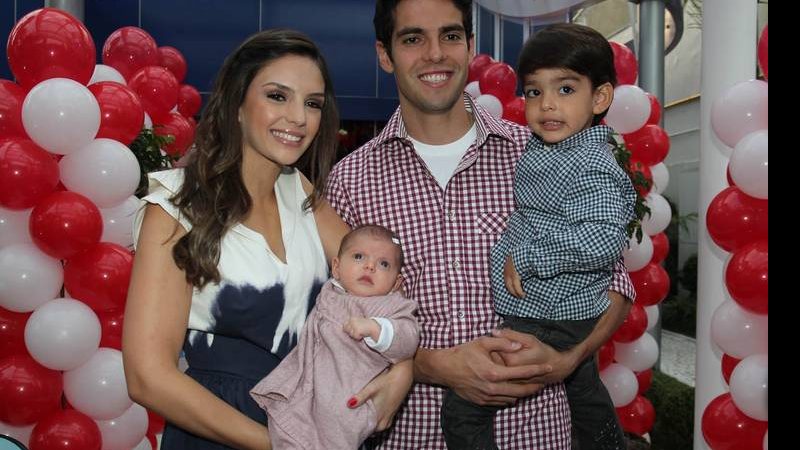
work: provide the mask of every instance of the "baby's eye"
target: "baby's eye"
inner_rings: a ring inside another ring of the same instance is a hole
[[[356,261],[361,261],[363,258],[363,254],[359,253],[354,253],[353,255],[353,259]]]
[[[389,269],[391,266],[391,264],[387,261],[381,261],[379,264],[382,269]]]

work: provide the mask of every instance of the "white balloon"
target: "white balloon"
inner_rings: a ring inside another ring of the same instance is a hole
[[[742,308],[733,300],[726,300],[716,308],[712,316],[711,329],[712,341],[725,353],[738,359],[743,359],[751,355],[760,354],[766,354],[768,349],[768,316],[751,313]]]
[[[77,151],[63,157],[59,163],[62,184],[70,190],[86,196],[98,206],[103,208],[115,206],[134,194],[140,179],[140,167],[137,159],[129,148],[117,141],[105,138],[99,138]]]
[[[645,199],[645,203],[650,209],[650,214],[646,215],[642,221],[642,228],[644,233],[650,236],[653,236],[664,231],[668,226],[672,217],[672,210],[667,200],[659,194],[651,191]]]
[[[146,409],[134,402],[122,415],[110,420],[95,420],[100,430],[102,442],[102,450],[129,450],[138,444],[146,434],[148,423],[148,418]]]
[[[32,241],[28,228],[29,217],[32,209],[22,210],[12,210],[0,207],[0,248],[13,244],[22,243],[31,243]]]
[[[763,441],[763,450],[768,450],[768,429],[765,433]]]
[[[11,244],[0,249],[0,306],[15,312],[28,312],[32,311],[41,305],[57,297],[63,284],[63,267],[60,261],[45,254],[32,243]]]
[[[636,372],[640,372],[648,369],[654,365],[658,358],[659,352],[658,344],[650,334],[645,333],[635,341],[629,343],[615,342],[615,360]]]
[[[647,331],[653,330],[658,322],[660,313],[659,312],[659,305],[653,305],[649,306],[645,306],[644,308],[648,318]]]
[[[143,127],[152,130],[153,126],[153,124],[152,120],[147,112],[144,113],[144,118]]]
[[[746,194],[752,197],[763,199],[768,199],[768,130],[761,130],[749,134],[741,139],[732,152],[729,164],[731,178],[736,185]]]
[[[605,118],[606,123],[613,128],[617,133],[624,134],[631,133],[641,128],[645,125],[650,114],[650,102],[646,93],[640,87],[633,85],[620,85],[615,88],[613,101]]]
[[[618,363],[612,363],[599,374],[601,380],[607,389],[615,407],[622,407],[632,402],[635,398],[638,392],[638,380],[632,370]]]
[[[93,74],[88,84],[89,85],[99,82],[104,81],[112,81],[127,85],[126,80],[119,71],[110,66],[101,64],[96,64]]]
[[[101,335],[101,328],[99,320],[95,313],[84,303],[78,300],[62,298],[58,298],[48,302],[36,309],[27,321],[24,334],[26,347],[33,358],[42,365],[53,370],[71,370],[85,363],[97,350]]]
[[[713,102],[711,113],[711,125],[718,138],[729,147],[734,148],[743,137],[755,131],[768,129],[768,83],[760,80],[749,80],[734,85]]]
[[[652,174],[653,184],[651,192],[655,192],[661,195],[667,187],[669,183],[669,172],[667,166],[662,162],[657,164],[649,167]]]
[[[468,83],[465,88],[465,92],[469,94],[474,98],[477,99],[481,94],[478,81],[473,81],[469,83]]]
[[[115,349],[103,347],[97,350],[88,361],[76,368],[64,373],[64,392],[71,405],[76,409],[94,419],[101,420],[109,420],[120,416],[133,404],[128,394],[123,366],[122,353]]]
[[[761,421],[768,421],[768,354],[755,354],[747,357],[737,364],[730,377],[730,390],[733,402],[739,410],[753,419]]]
[[[0,435],[3,435],[11,437],[15,439],[27,447],[29,444],[30,436],[35,424],[26,425],[22,426],[16,426],[0,421]]]
[[[87,87],[73,80],[64,78],[51,78],[43,81],[32,88],[25,98],[22,108],[22,120],[25,130],[32,140],[49,152],[66,155],[86,146],[95,138],[100,126],[100,108],[96,99]]]
[[[653,252],[653,246],[652,241],[648,234],[644,232],[641,242],[637,242],[636,236],[629,239],[628,246],[623,252],[624,263],[629,272],[634,272],[643,268],[652,260]]]
[[[131,249],[133,245],[133,238],[132,234],[134,218],[137,211],[143,206],[143,202],[135,196],[130,196],[120,204],[107,208],[100,208],[100,212],[103,219],[103,233],[101,239],[102,242],[111,242]]]
[[[494,96],[490,94],[483,94],[478,97],[474,102],[487,110],[490,114],[496,118],[502,117],[503,112],[503,108],[502,104],[499,99]]]

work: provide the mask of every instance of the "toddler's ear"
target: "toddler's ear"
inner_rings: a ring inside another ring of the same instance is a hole
[[[597,87],[594,92],[593,99],[593,114],[600,114],[608,109],[612,104],[614,96],[614,88],[612,84],[607,82]]]

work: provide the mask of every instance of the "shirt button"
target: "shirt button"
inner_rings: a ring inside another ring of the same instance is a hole
[[[465,312],[463,310],[459,310],[456,315],[457,315],[458,319],[464,319],[465,315]]]
[[[460,267],[460,262],[458,258],[456,258],[452,263],[452,265],[453,269],[458,270]]]

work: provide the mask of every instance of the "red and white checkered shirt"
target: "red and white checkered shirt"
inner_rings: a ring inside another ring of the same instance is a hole
[[[401,238],[405,261],[402,271],[405,293],[419,303],[418,318],[421,326],[420,347],[435,349],[457,346],[489,333],[501,320],[494,312],[490,293],[489,252],[505,228],[506,220],[515,209],[513,182],[515,166],[530,136],[527,128],[494,118],[464,95],[465,104],[474,115],[478,138],[467,151],[444,191],[415,152],[398,109],[378,136],[339,162],[329,177],[327,196],[330,203],[351,227],[369,223],[386,226]],[[540,393],[498,413],[495,420],[496,439],[500,449],[568,449],[570,445],[569,409],[563,383],[545,387]],[[444,389],[416,382],[380,448],[403,450],[418,449],[446,449],[439,420]],[[623,273],[627,288],[613,289],[631,297],[633,291],[627,273]]]

